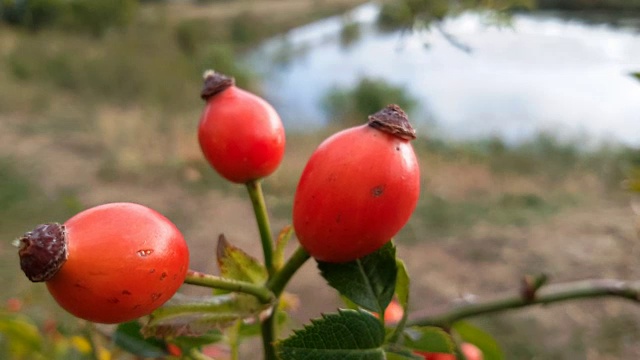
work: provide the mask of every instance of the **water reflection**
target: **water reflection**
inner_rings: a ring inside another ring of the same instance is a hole
[[[358,24],[359,40],[345,47],[341,39],[343,18],[335,17],[293,30],[285,36],[268,41],[251,56],[251,62],[264,73],[267,96],[279,110],[288,129],[318,128],[328,123],[319,101],[331,87],[353,85],[362,77],[384,78],[393,84],[405,86],[419,101],[422,106],[411,116],[422,131],[455,138],[470,138],[497,135],[510,142],[521,140],[541,131],[551,131],[562,137],[574,138],[584,136],[594,140],[620,141],[640,145],[640,82],[629,74],[640,69],[640,37],[633,27],[616,27],[600,22],[587,22],[572,20],[554,13],[520,14],[514,15],[509,26],[487,26],[488,16],[468,13],[442,22],[442,32],[434,29],[425,33],[381,33],[375,29],[374,22],[378,8],[374,5],[364,5],[349,15],[349,22]],[[449,34],[461,44],[470,48],[470,52],[462,51],[448,39]],[[287,46],[289,57],[283,59],[281,49]]]

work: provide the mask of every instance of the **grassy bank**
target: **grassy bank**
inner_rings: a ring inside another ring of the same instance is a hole
[[[538,9],[567,10],[594,11],[619,11],[640,12],[640,1],[636,0],[536,0]]]

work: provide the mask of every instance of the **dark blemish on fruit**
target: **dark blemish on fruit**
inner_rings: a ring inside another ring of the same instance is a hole
[[[139,304],[137,304],[133,306],[132,309],[137,309],[141,307],[143,305]]]
[[[395,148],[396,151],[400,151],[400,149],[397,145]]]
[[[88,287],[86,287],[86,286],[79,282],[78,282],[74,284],[74,287],[82,289],[88,289]]]
[[[115,304],[119,303],[119,299],[114,297],[112,298],[107,299],[107,302],[114,304]]]
[[[371,193],[373,197],[379,197],[384,193],[385,187],[384,185],[379,185],[371,189]]]
[[[162,272],[161,277],[160,275],[160,279],[161,281],[165,279],[168,275],[166,272]]]
[[[131,295],[131,292],[127,290],[124,290],[120,293],[123,295]]]
[[[162,295],[161,293],[153,293],[151,296],[152,301],[154,302],[159,299]]]

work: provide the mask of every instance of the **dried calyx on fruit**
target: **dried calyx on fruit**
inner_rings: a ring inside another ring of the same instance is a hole
[[[416,139],[416,132],[410,123],[407,115],[398,105],[390,104],[387,107],[368,117],[368,124],[369,126],[406,140],[411,140]]]
[[[21,268],[27,277],[33,282],[41,282],[46,281],[52,278],[66,261],[68,256],[65,226],[58,223],[49,223],[39,225],[32,231],[25,233],[22,237],[18,239],[20,263]]]
[[[230,77],[212,70],[208,70],[203,74],[204,81],[203,88],[201,92],[201,98],[206,101],[211,97],[232,86],[235,86],[235,79],[232,77]]]

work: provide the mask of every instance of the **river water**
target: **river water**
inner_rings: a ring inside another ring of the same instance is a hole
[[[330,121],[320,105],[322,97],[335,86],[352,86],[362,77],[382,78],[393,84],[405,87],[419,102],[419,109],[412,113],[412,121],[421,133],[456,139],[470,139],[497,135],[508,142],[519,142],[541,132],[551,132],[561,138],[588,143],[613,142],[640,145],[640,81],[630,76],[631,72],[640,71],[640,33],[637,28],[597,24],[565,19],[553,13],[518,14],[513,16],[508,25],[498,25],[485,14],[469,13],[444,21],[441,28],[423,32],[379,32],[374,25],[378,10],[377,5],[369,4],[355,9],[350,15],[351,20],[360,24],[360,39],[348,46],[341,44],[340,34],[344,21],[344,17],[333,17],[295,29],[285,35],[268,40],[249,56],[249,61],[263,76],[266,96],[279,111],[287,128],[291,130],[316,129]],[[445,33],[455,38],[453,43]]]

